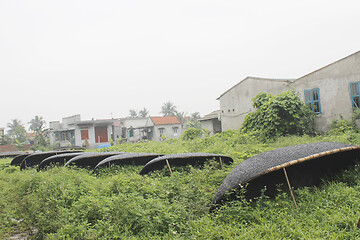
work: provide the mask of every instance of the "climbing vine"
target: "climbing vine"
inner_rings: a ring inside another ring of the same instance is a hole
[[[293,135],[312,134],[314,133],[314,123],[315,115],[308,106],[303,103],[295,91],[286,91],[274,96],[261,92],[255,96],[252,100],[255,111],[247,114],[241,128],[245,132],[258,132],[260,137],[269,138],[291,134]]]

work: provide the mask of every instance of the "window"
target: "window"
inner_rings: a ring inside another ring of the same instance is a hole
[[[173,130],[175,138],[177,135],[178,137],[178,127],[174,127]]]
[[[352,107],[359,108],[360,106],[360,96],[359,92],[360,82],[353,82],[355,83],[350,83],[350,90],[352,105]]]
[[[164,133],[164,128],[159,128],[159,133],[161,137]]]
[[[316,89],[305,90],[304,92],[305,96],[305,104],[309,106],[314,112],[318,114],[321,113],[320,96],[319,89],[318,88]]]
[[[130,128],[128,132],[128,136],[129,138],[134,136],[134,129],[132,128]]]

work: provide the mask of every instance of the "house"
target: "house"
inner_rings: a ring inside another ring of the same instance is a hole
[[[75,146],[75,122],[77,122],[81,120],[81,118],[79,114],[73,116],[62,118],[62,122],[58,121],[55,121],[49,122],[49,127],[46,132],[46,136],[47,136],[49,140],[51,145],[56,145],[59,147],[64,147]]]
[[[211,112],[212,113],[206,115],[199,119],[200,123],[201,123],[201,127],[208,130],[210,135],[214,135],[214,134],[222,132],[220,117],[220,110],[218,110]]]
[[[149,134],[152,132],[146,127],[146,123],[148,122],[149,117],[130,117],[128,118],[121,118],[120,120],[121,132],[121,138],[126,141],[133,142],[135,142],[147,139],[151,139]]]
[[[311,107],[317,116],[315,121],[315,125],[318,130],[323,131],[330,129],[332,120],[337,118],[341,115],[346,119],[350,120],[352,115],[352,109],[360,107],[360,51],[357,52],[323,67],[297,79],[271,79],[252,77],[248,77],[243,80],[225,92],[217,99],[220,103],[220,111],[221,125],[223,130],[234,129],[239,128],[244,120],[246,115],[253,110],[251,99],[255,97],[260,92],[264,92],[272,94],[278,94],[284,91],[293,89],[299,93],[302,100]]]
[[[54,121],[49,123],[49,128],[47,131],[47,135],[50,141],[50,145],[56,145],[60,147],[79,146],[79,147],[87,145],[91,148],[95,148],[99,145],[106,144],[110,144],[111,139],[115,141],[117,137],[121,134],[120,122],[114,119],[90,120],[81,121],[80,115],[76,115],[68,117],[62,119],[62,122]]]
[[[183,131],[182,125],[178,118],[175,116],[168,116],[164,117],[149,117],[147,123],[146,122],[146,127],[148,130],[148,135],[150,140],[161,141],[165,139],[172,139],[179,138]]]
[[[292,79],[273,79],[253,77],[247,77],[237,84],[225,92],[217,99],[220,103],[220,114],[221,126],[223,131],[231,129],[235,129],[239,128],[244,120],[246,115],[252,111],[253,109],[251,100],[260,92],[266,92],[272,94],[278,94],[285,90],[289,89]]]
[[[94,148],[100,145],[110,144],[111,139],[115,142],[117,137],[121,134],[120,125],[120,121],[113,119],[103,119],[97,120],[91,119],[93,120],[79,121],[75,122],[75,146],[84,146],[88,145],[90,148]]]

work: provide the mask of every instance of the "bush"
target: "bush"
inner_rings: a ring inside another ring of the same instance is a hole
[[[181,139],[184,140],[193,140],[197,138],[201,138],[205,132],[205,130],[204,129],[194,128],[189,128],[181,135]]]
[[[274,96],[264,93],[260,93],[252,99],[253,106],[257,111],[247,114],[241,128],[242,132],[257,132],[261,138],[273,138],[278,136],[282,136],[290,134],[294,135],[313,134],[314,132],[314,121],[315,115],[310,108],[303,103],[294,91],[287,91]]]

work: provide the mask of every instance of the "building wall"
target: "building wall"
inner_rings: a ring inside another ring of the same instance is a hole
[[[84,127],[86,128],[80,128],[77,126],[75,130],[75,145],[78,146],[83,146],[83,145],[85,142],[85,140],[81,140],[81,130],[84,129],[88,130],[88,134],[89,138],[88,141],[91,147],[95,145],[95,131],[94,126]]]
[[[289,81],[279,80],[263,79],[248,77],[238,84],[219,97],[220,102],[221,118],[221,123],[223,131],[231,129],[236,129],[240,127],[245,118],[246,114],[254,110],[252,106],[251,99],[255,97],[259,92],[265,92],[273,94],[278,94],[283,91],[289,89]]]
[[[317,115],[316,124],[317,129],[322,131],[327,130],[331,127],[331,123],[333,119],[338,119],[341,114],[345,119],[350,120],[352,115],[352,103],[350,91],[350,82],[360,82],[360,51],[356,54],[350,55],[349,57],[345,58],[298,79],[292,84],[293,88],[300,93],[300,97],[304,102],[304,90],[319,88],[320,95],[321,113]]]
[[[183,132],[181,125],[182,124],[170,124],[168,125],[155,125],[153,129],[153,136],[152,140],[157,141],[161,141],[161,137],[162,137],[160,133],[160,129],[163,129],[166,140],[171,139],[179,138],[180,136]],[[178,131],[176,135],[174,132],[174,128],[177,127],[178,129]]]
[[[245,117],[252,109],[251,99],[259,92],[265,92],[273,94],[277,94],[283,91],[293,89],[300,94],[300,98],[304,101],[304,91],[318,88],[320,95],[321,113],[317,115],[315,125],[318,130],[323,131],[330,129],[332,121],[342,116],[349,121],[352,115],[352,102],[350,90],[350,82],[360,82],[360,51],[349,56],[339,60],[304,76],[290,83],[284,84],[263,80],[258,80],[255,78],[248,78],[238,84],[224,94],[219,98],[220,102],[221,118],[223,130],[234,129],[240,127]]]
[[[221,122],[217,119],[210,119],[206,120],[202,120],[201,123],[201,127],[208,130],[211,136],[222,131],[221,128]]]
[[[100,142],[98,143],[96,142],[95,129],[97,126],[92,125],[92,126],[85,127],[81,128],[82,127],[77,126],[75,130],[75,145],[78,146],[83,146],[83,145],[85,142],[85,140],[82,140],[81,137],[81,130],[83,129],[87,129],[89,138],[88,141],[90,146],[88,147],[93,148],[94,148],[99,145],[108,144],[110,144],[111,134],[112,130],[112,126],[110,125],[106,126],[107,132],[107,141],[105,142]]]

